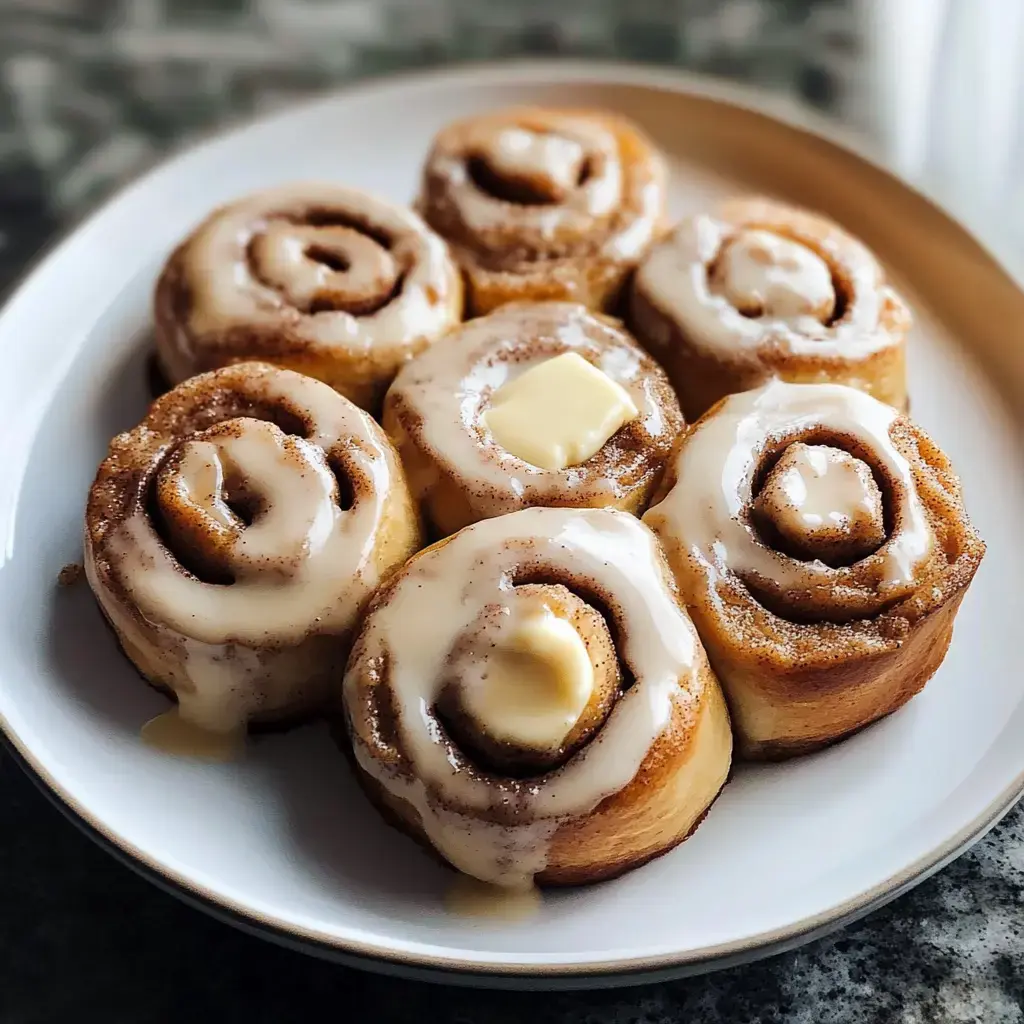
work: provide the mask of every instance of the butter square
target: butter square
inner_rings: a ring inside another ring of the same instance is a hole
[[[497,390],[492,397],[490,407],[482,417],[483,423],[498,445],[522,460],[543,469],[559,470],[585,462],[600,450],[616,431],[640,414],[624,388],[575,352],[569,352],[544,361]]]

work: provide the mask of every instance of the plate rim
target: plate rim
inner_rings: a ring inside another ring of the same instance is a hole
[[[106,853],[147,882],[219,922],[282,947],[356,969],[430,983],[493,989],[555,991],[639,986],[722,970],[788,952],[844,928],[891,902],[954,861],[988,833],[1017,804],[1018,793],[990,820],[982,822],[977,832],[964,831],[962,839],[947,854],[916,873],[909,868],[893,888],[887,888],[888,880],[869,891],[872,896],[840,917],[828,918],[828,911],[803,921],[808,926],[761,944],[758,937],[745,943],[724,944],[707,955],[650,957],[577,965],[532,965],[459,964],[449,960],[435,965],[428,957],[356,950],[356,943],[331,942],[267,920],[248,909],[231,906],[230,901],[209,895],[138,856],[72,805],[28,761],[9,735],[0,727],[0,745],[47,799],[73,826]]]
[[[283,945],[362,968],[467,985],[558,987],[637,984],[730,966],[788,950],[843,926],[888,903],[946,865],[983,837],[1024,795],[1024,769],[979,813],[944,842],[879,883],[816,914],[754,935],[689,951],[584,962],[500,962],[398,950],[383,944],[334,935],[278,919],[195,883],[112,830],[62,787],[19,737],[0,708],[0,740],[16,762],[71,821],[99,845],[149,881],[218,919]],[[417,87],[450,87],[469,82],[496,85],[563,83],[633,86],[707,99],[758,114],[825,142],[881,172],[924,201],[974,243],[1020,291],[1022,279],[994,247],[925,188],[909,182],[889,166],[863,137],[784,95],[760,95],[747,85],[683,70],[625,62],[559,58],[472,62],[453,67],[408,70],[360,79],[288,105],[278,111],[237,121],[176,149],[84,215],[41,250],[12,284],[0,311],[0,324],[32,284],[42,277],[76,236],[104,217],[108,210],[192,154],[244,134],[251,127],[288,119],[297,112],[369,95],[384,96]]]

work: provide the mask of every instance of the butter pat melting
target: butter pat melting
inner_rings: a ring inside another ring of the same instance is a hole
[[[516,624],[507,640],[500,643],[491,654],[486,673],[465,695],[467,710],[495,739],[511,742],[520,747],[547,750],[558,748],[575,725],[592,697],[595,677],[586,646],[570,622],[555,615],[546,605]]]
[[[635,419],[639,413],[629,394],[617,383],[576,353],[569,352],[550,359],[532,368],[494,393],[490,407],[482,417],[484,426],[502,448],[526,462],[543,469],[560,470],[586,462],[624,425]]]

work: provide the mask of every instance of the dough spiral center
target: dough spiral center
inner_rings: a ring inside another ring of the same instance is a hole
[[[725,244],[712,270],[711,290],[724,296],[737,311],[750,318],[767,318],[788,321],[814,320],[821,324],[829,324],[836,310],[837,296],[828,262],[809,247],[775,233],[760,229],[742,230]]]
[[[884,543],[886,536],[882,494],[867,464],[841,449],[829,446],[796,442],[789,447],[770,471],[753,505],[754,518],[773,531],[781,549],[797,558],[822,561],[830,565],[852,564],[876,550]]]
[[[155,482],[155,498],[160,523],[179,560],[201,578],[224,582],[289,574],[311,552],[321,548],[334,527],[339,510],[339,487],[322,449],[303,438],[285,434],[275,423],[236,417],[185,440],[159,470]]]
[[[280,220],[270,222],[252,241],[248,252],[253,272],[280,293],[293,306],[305,312],[337,310],[357,315],[367,315],[388,303],[400,282],[401,274],[398,263],[381,238],[372,237],[352,226],[300,224]]]

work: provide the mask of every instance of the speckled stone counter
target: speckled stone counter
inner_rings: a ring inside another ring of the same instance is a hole
[[[399,981],[326,964],[257,940],[205,917],[136,877],[67,823],[10,759],[0,754],[0,1023],[66,1022],[287,1021],[329,1017],[351,1021],[569,1022],[830,1022],[979,1022],[1003,1024],[1024,1021],[1024,816],[1018,808],[979,845],[934,878],[864,921],[791,954],[699,978],[613,992],[547,994],[479,992]],[[7,289],[39,249],[111,191],[179,143],[233,118],[267,110],[330,84],[390,69],[519,54],[618,56],[710,71],[788,92],[835,113],[854,110],[848,92],[859,67],[856,4],[782,0],[486,0],[220,0],[0,0],[0,293]]]

